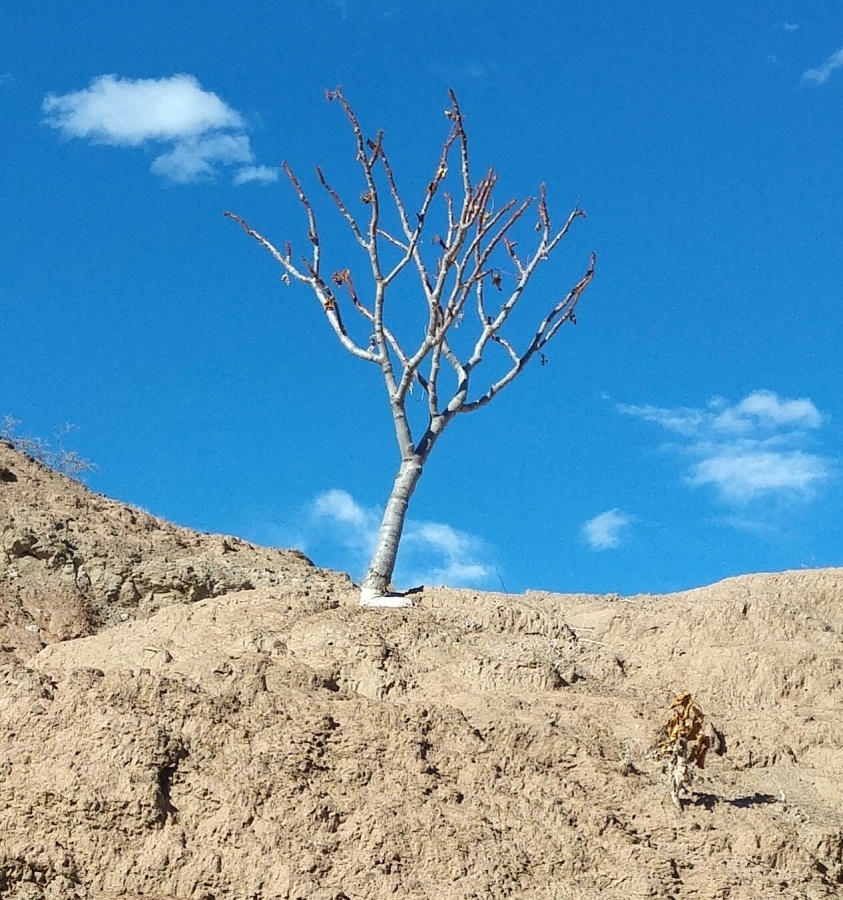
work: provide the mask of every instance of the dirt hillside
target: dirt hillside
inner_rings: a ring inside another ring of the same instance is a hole
[[[0,897],[27,900],[188,900],[415,898],[699,898],[834,898],[843,896],[843,569],[748,576],[670,596],[504,595],[471,591],[423,590],[410,610],[360,610],[348,576],[316,568],[298,552],[262,549],[230,537],[196,534],[100,496],[0,444]],[[725,740],[725,756],[710,754],[680,814],[670,801],[662,764],[651,752],[675,694],[690,690]]]

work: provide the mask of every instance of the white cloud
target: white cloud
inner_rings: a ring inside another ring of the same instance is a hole
[[[495,573],[494,565],[488,561],[490,550],[480,539],[443,523],[415,520],[407,518],[394,579],[397,584],[410,587],[418,584],[445,585],[453,587],[481,585],[489,582]],[[310,529],[319,531],[344,552],[346,566],[358,577],[364,572],[375,546],[382,514],[380,510],[362,506],[347,491],[336,489],[320,493],[313,501],[310,512]]]
[[[473,536],[445,524],[410,520],[406,523],[404,538],[405,545],[415,557],[415,575],[412,568],[407,570],[408,581],[435,585],[462,586],[481,584],[489,580],[495,568],[481,559],[486,551],[483,542]],[[440,557],[439,563],[435,562],[436,557]]]
[[[668,409],[650,405],[641,406],[618,404],[618,410],[624,414],[640,418],[659,425],[669,430],[685,436],[691,436],[696,434],[704,419],[704,413],[698,410],[686,408],[678,408]]]
[[[333,489],[322,493],[315,498],[313,505],[313,511],[317,517],[332,519],[340,524],[353,526],[358,534],[366,538],[361,542],[364,547],[374,543],[371,533],[377,531],[379,520],[377,513],[373,510],[366,509],[359,505],[349,493],[343,490]]]
[[[235,183],[253,180],[274,180],[260,174],[265,167],[256,166],[243,117],[216,94],[205,90],[193,75],[181,74],[157,79],[129,79],[107,74],[94,78],[87,88],[63,95],[49,94],[43,100],[44,122],[67,137],[125,147],[170,146],[155,157],[150,168],[154,172],[179,184],[214,176],[222,167],[238,166]]]
[[[843,47],[830,56],[818,67],[806,71],[803,75],[803,81],[811,81],[817,84],[822,84],[826,83],[833,72],[837,69],[843,67]]]
[[[809,399],[781,400],[775,392],[765,390],[756,390],[734,405],[720,396],[715,396],[703,407],[662,407],[654,405],[642,405],[616,404],[618,412],[661,425],[667,429],[687,437],[701,437],[708,433],[715,423],[745,421],[748,414],[761,415],[774,422],[798,419],[808,420],[814,425],[819,424],[821,417],[815,405]]]
[[[584,537],[591,548],[596,550],[617,548],[621,542],[621,532],[634,521],[634,518],[617,509],[613,509],[604,512],[587,521],[583,526],[582,531]]]
[[[692,467],[691,480],[697,484],[710,484],[716,486],[727,499],[743,502],[764,493],[804,491],[826,477],[826,464],[819,457],[800,451],[775,451],[759,449],[751,452],[733,452],[727,447],[721,452],[700,461]]]
[[[809,399],[780,400],[774,392],[763,390],[758,390],[749,395],[733,407],[727,408],[717,416],[713,424],[715,428],[726,431],[747,432],[757,428],[776,428],[783,425],[816,429],[822,424],[822,417],[815,405]],[[710,405],[716,407],[726,403],[721,400],[716,400]]]
[[[233,179],[234,183],[238,185],[253,182],[271,183],[277,180],[279,176],[279,169],[263,165],[257,166],[250,165],[242,168],[235,172]]]
[[[88,88],[63,95],[48,94],[42,103],[46,122],[70,137],[89,138],[119,145],[138,146],[150,140],[170,141],[228,128],[243,129],[242,118],[215,94],[204,90],[193,75],[182,74],[160,79],[122,79],[110,74],[94,78]]]
[[[725,502],[742,504],[762,496],[805,495],[830,475],[828,461],[804,448],[811,433],[822,425],[823,417],[813,402],[806,398],[782,399],[772,391],[758,390],[732,406],[722,398],[714,398],[705,409],[618,405],[619,412],[659,425],[685,439],[670,448],[692,458],[687,475],[688,483],[715,487]]]
[[[217,164],[228,165],[247,163],[253,159],[248,136],[241,134],[218,133],[207,136],[186,139],[176,143],[172,150],[157,157],[151,165],[151,171],[178,183],[187,183],[215,174]]]

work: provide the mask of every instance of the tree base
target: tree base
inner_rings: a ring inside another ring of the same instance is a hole
[[[388,592],[380,593],[373,588],[363,587],[360,592],[360,598],[359,602],[361,607],[384,608],[408,608],[414,605],[411,599],[404,594]]]

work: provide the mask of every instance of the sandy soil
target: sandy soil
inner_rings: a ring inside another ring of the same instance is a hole
[[[298,552],[262,549],[234,538],[196,534],[95,494],[0,444],[0,896],[22,900],[316,898],[320,900],[502,898],[833,898],[843,894],[843,569],[812,570],[735,578],[699,590],[665,596],[510,595],[425,588],[410,610],[361,610],[348,576],[316,568]],[[710,756],[680,814],[670,802],[662,764],[652,753],[674,695],[690,690],[727,743],[725,756]]]

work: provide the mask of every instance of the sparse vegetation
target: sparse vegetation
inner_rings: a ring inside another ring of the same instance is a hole
[[[16,429],[22,423],[7,414],[0,424],[0,441],[4,441],[13,447],[61,474],[74,478],[78,478],[87,472],[96,471],[96,465],[80,456],[76,451],[67,449],[64,445],[64,438],[76,427],[69,423],[55,429],[54,438],[57,446],[53,447],[46,439],[23,436],[16,434]]]

